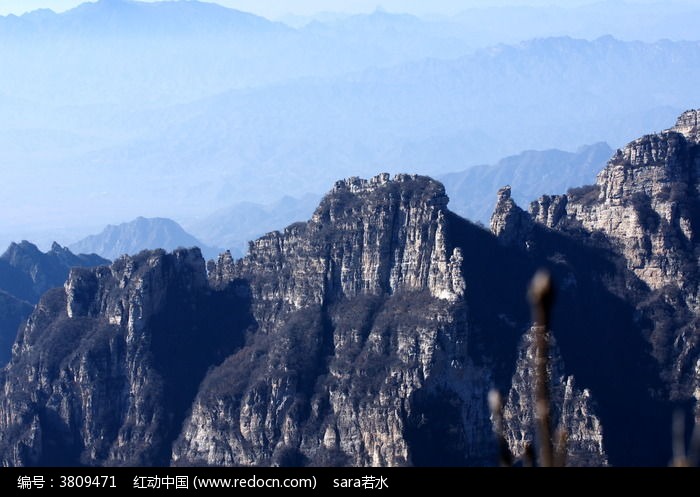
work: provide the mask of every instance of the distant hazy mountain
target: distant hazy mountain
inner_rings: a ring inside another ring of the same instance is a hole
[[[237,257],[246,253],[248,249],[248,243],[266,233],[277,230],[281,230],[292,223],[309,218],[317,206],[322,195],[307,194],[300,198],[285,197],[271,204],[261,204],[250,202],[241,202],[219,210],[189,226],[190,230],[207,243],[231,249],[233,255]]]
[[[512,5],[488,6],[489,2],[484,1],[485,7],[468,8],[454,16],[428,16],[418,19],[412,16],[398,16],[382,23],[370,18],[372,14],[354,15],[337,12],[325,12],[310,16],[286,16],[280,19],[291,26],[301,27],[305,26],[317,30],[323,27],[340,32],[370,28],[411,32],[419,37],[425,30],[438,31],[444,36],[457,36],[477,46],[484,46],[500,43],[514,43],[531,38],[565,35],[593,39],[608,34],[625,40],[655,41],[660,39],[683,40],[698,40],[697,22],[700,17],[700,8],[695,1],[664,1],[641,3],[617,0],[601,0],[583,5],[554,6],[554,2],[543,6]],[[379,11],[388,16],[392,15]]]
[[[469,46],[463,39],[466,33],[455,25],[450,34],[444,34],[444,28],[411,17],[380,12],[359,18],[351,30],[338,26],[317,25],[300,30],[247,13],[210,3],[193,1],[141,2],[118,0],[99,0],[59,14],[44,9],[20,16],[0,17],[0,35],[5,49],[0,51],[0,63],[15,70],[13,81],[0,81],[0,92],[49,103],[76,104],[112,103],[121,106],[183,102],[233,88],[244,88],[302,77],[336,75],[369,67],[395,64],[428,56],[455,56],[464,54]],[[372,25],[371,37],[363,38],[363,32]],[[67,66],[81,69],[77,71],[64,71]]]
[[[143,250],[160,248],[170,251],[180,247],[188,248],[198,246],[205,257],[216,257],[222,250],[206,246],[187,232],[175,221],[165,218],[149,218],[139,217],[132,221],[116,225],[108,225],[101,233],[89,236],[70,245],[71,250],[82,252],[92,252],[111,259],[115,259],[124,254],[135,255]]]
[[[0,289],[22,300],[32,303],[36,303],[41,295],[49,289],[63,285],[71,267],[90,267],[108,264],[110,261],[91,253],[90,255],[82,254],[76,255],[67,248],[54,243],[49,251],[45,253],[41,252],[35,245],[26,240],[19,243],[12,243],[0,258]]]
[[[682,40],[699,40],[697,25],[700,15],[700,8],[695,1],[683,1],[630,2],[623,0],[600,0],[583,5],[562,7],[553,5],[535,6],[503,6],[468,9],[449,20],[460,25],[476,39],[484,43],[515,42],[526,39],[564,34],[582,38],[592,39],[609,34],[624,40],[656,41],[661,39]]]
[[[222,32],[228,34],[234,33],[241,34],[267,32],[282,32],[290,30],[281,23],[272,22],[262,17],[222,6],[212,2],[186,1],[162,1],[153,3],[129,0],[100,0],[84,3],[64,14],[56,14],[49,10],[39,10],[20,17],[8,17],[8,25],[16,27],[31,27],[38,33],[70,35],[75,37],[84,35],[102,38],[106,35],[136,34],[150,37],[163,34],[180,36],[185,35],[209,35]]]
[[[204,2],[166,2],[150,3],[119,0],[102,0],[92,3],[86,3],[64,13],[56,14],[49,10],[41,10],[20,16],[0,17],[0,33],[5,48],[0,51],[0,60],[17,71],[13,82],[0,82],[0,91],[32,100],[50,103],[52,93],[57,104],[85,104],[108,103],[123,105],[170,102],[206,95],[213,91],[246,85],[265,78],[260,66],[249,64],[258,49],[266,53],[283,42],[280,38],[293,31],[281,23],[274,23],[254,15]],[[244,49],[243,44],[258,42],[256,49]],[[277,74],[268,64],[271,79]],[[161,78],[169,85],[153,84]],[[67,65],[81,70],[65,71]]]
[[[450,198],[450,206],[453,211],[469,219],[488,225],[495,204],[496,194],[501,187],[508,185],[512,186],[513,198],[519,205],[526,206],[543,194],[563,194],[570,188],[593,183],[598,172],[602,170],[612,153],[612,149],[604,142],[589,146],[584,146],[574,153],[559,150],[529,151],[500,160],[497,164],[472,167],[464,171],[446,174],[438,177],[443,183]]]
[[[124,215],[136,215],[136,209],[165,204],[173,217],[203,216],[213,208],[226,207],[232,198],[266,203],[285,195],[298,196],[310,191],[321,191],[337,177],[410,170],[435,176],[477,164],[490,163],[523,150],[574,149],[582,143],[605,141],[616,146],[649,129],[659,129],[698,97],[694,82],[700,80],[700,43],[661,42],[656,44],[628,43],[605,37],[594,42],[560,38],[499,47],[455,60],[427,60],[330,80],[305,80],[253,90],[230,92],[166,112],[159,120],[157,111],[145,120],[154,125],[142,139],[91,153],[74,162],[84,167],[99,168],[104,174],[90,176],[89,190],[105,194],[94,198],[97,205],[132,210]],[[142,180],[131,185],[128,192],[116,189],[125,171],[139,176]]]
[[[84,226],[104,226],[109,220],[162,215],[189,222],[237,202],[270,203],[282,197],[322,191],[337,178],[408,170],[434,176],[497,160],[524,150],[573,149],[581,144],[605,141],[615,147],[648,130],[657,130],[687,107],[697,105],[697,83],[700,79],[700,45],[697,41],[623,42],[610,37],[588,40],[560,36],[510,44],[474,51],[478,31],[465,28],[470,22],[489,27],[478,15],[426,21],[413,16],[382,12],[331,19],[296,29],[241,12],[201,2],[148,3],[101,0],[59,15],[46,11],[0,18],[0,67],[13,77],[0,79],[0,157],[4,188],[0,200],[0,237],[8,239],[21,230],[29,234],[47,225],[84,235]],[[546,10],[538,10],[540,36],[569,34],[572,23],[558,25],[557,15],[547,29]],[[616,24],[633,26],[637,6],[617,6]],[[693,11],[667,8],[658,18],[672,12],[684,23],[694,20]],[[494,33],[508,33],[509,25],[494,23]],[[124,177],[140,178],[124,188]],[[578,19],[595,19],[584,12]]]

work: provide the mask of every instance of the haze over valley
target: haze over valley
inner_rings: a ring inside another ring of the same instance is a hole
[[[337,178],[409,171],[439,176],[531,150],[557,149],[573,152],[585,145],[606,141],[613,149],[646,131],[660,129],[695,102],[700,68],[700,48],[693,31],[685,30],[699,14],[692,4],[673,3],[658,17],[659,4],[603,3],[587,6],[473,8],[439,16],[403,14],[380,10],[319,17],[297,27],[208,3],[192,2],[143,3],[120,0],[100,0],[57,14],[47,10],[0,18],[0,64],[11,77],[0,80],[0,167],[2,171],[0,243],[27,238],[47,249],[53,240],[69,244],[105,228],[143,216],[172,218],[185,226],[198,226],[213,213],[242,202],[273,204],[282,198],[324,194]]]

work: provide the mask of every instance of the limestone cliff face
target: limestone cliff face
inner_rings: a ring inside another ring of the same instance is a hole
[[[607,457],[604,447],[604,435],[600,418],[596,414],[590,389],[578,390],[573,375],[566,375],[561,356],[554,339],[550,335],[550,340],[552,347],[549,379],[552,406],[551,421],[556,440],[558,434],[563,432],[567,439],[566,462],[567,466],[604,466],[608,464]],[[519,459],[523,459],[528,445],[535,447],[537,443],[536,432],[534,387],[535,375],[534,359],[535,353],[534,335],[531,329],[524,337],[520,347],[516,368],[503,412],[504,434],[514,456]]]
[[[531,206],[531,212],[537,220],[552,228],[579,223],[587,231],[603,233],[616,244],[626,259],[628,267],[654,290],[668,285],[680,288],[688,298],[688,304],[697,309],[698,287],[698,229],[700,154],[697,123],[699,111],[691,110],[679,117],[676,126],[658,134],[645,136],[630,143],[615,154],[598,176],[596,186],[574,190],[566,196],[545,197]]]
[[[0,400],[0,446],[3,465],[65,464],[163,464],[169,461],[169,448],[205,370],[221,354],[231,350],[236,335],[223,337],[217,324],[203,320],[207,316],[209,293],[204,263],[198,249],[176,251],[172,254],[156,251],[118,259],[112,266],[92,269],[73,268],[63,289],[55,289],[44,295],[14,345],[12,358],[3,378],[4,395]]]
[[[314,307],[293,313],[279,329],[271,329],[266,340],[260,336],[216,370],[204,382],[182,434],[173,450],[175,464],[252,465],[284,464],[341,465],[385,465],[486,463],[492,451],[488,415],[483,399],[488,387],[488,373],[473,366],[465,357],[464,322],[455,322],[452,309],[421,294],[387,298],[358,298],[331,306],[326,312]],[[269,350],[269,356],[263,358],[261,350]],[[421,318],[418,309],[429,315]]]
[[[238,280],[249,281],[258,331],[248,345],[205,379],[173,454],[174,463],[239,464],[311,464],[392,465],[484,462],[492,447],[485,398],[489,373],[475,366],[466,355],[468,337],[460,248],[448,249],[445,193],[441,184],[423,177],[400,175],[392,180],[386,174],[368,180],[350,179],[336,183],[308,223],[292,225],[282,233],[274,232],[252,243],[249,255],[236,263],[226,253],[209,269],[214,286],[221,287]]]
[[[293,224],[282,233],[274,232],[251,243],[249,256],[239,261],[234,271],[232,259],[224,254],[217,266],[212,268],[215,284],[240,276],[261,280],[273,276],[282,286],[272,289],[264,285],[253,289],[256,300],[268,302],[282,299],[287,309],[297,309],[312,304],[321,304],[325,298],[348,298],[363,294],[377,294],[427,289],[434,297],[454,302],[464,294],[464,282],[459,272],[462,255],[459,247],[448,253],[446,246],[446,225],[445,216],[448,199],[441,184],[425,177],[398,175],[391,181],[387,173],[368,180],[353,178],[337,182],[316,211],[310,222]]]
[[[522,220],[522,210],[502,199],[491,223],[498,238],[512,246],[531,246],[557,233],[563,234],[562,243],[577,243],[606,254],[611,266],[618,268],[613,276],[602,272],[599,276],[609,290],[635,308],[637,327],[651,346],[651,354],[661,369],[659,375],[663,384],[657,395],[680,401],[697,398],[698,371],[700,367],[700,306],[698,301],[700,286],[700,247],[698,240],[700,225],[700,146],[698,130],[698,109],[680,115],[675,126],[665,131],[639,138],[616,152],[598,176],[595,185],[572,189],[565,195],[543,197],[531,204],[529,219]]]

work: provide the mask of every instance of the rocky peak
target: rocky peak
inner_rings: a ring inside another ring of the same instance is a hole
[[[625,266],[629,272],[624,283],[614,285],[613,291],[622,297],[634,301],[641,314],[647,313],[652,328],[646,331],[653,350],[652,354],[661,366],[672,398],[687,398],[693,394],[697,380],[699,341],[697,331],[700,320],[700,250],[697,243],[700,230],[700,148],[698,144],[698,110],[691,110],[682,114],[672,128],[634,140],[617,151],[598,175],[596,184],[572,189],[564,196],[544,196],[531,204],[530,213],[533,222],[565,233],[572,238],[615,253],[620,274]],[[501,194],[495,216],[494,233],[512,233],[521,244],[528,236],[518,233],[515,227],[523,224],[513,212],[518,212],[506,194]]]
[[[64,251],[68,249],[63,247],[55,241],[52,243],[50,251],[59,253]]]
[[[251,243],[249,255],[235,263],[230,257],[222,257],[210,270],[217,284],[236,278],[258,278],[262,275],[285,275],[279,279],[281,287],[267,289],[260,287],[262,301],[282,298],[290,307],[297,308],[322,303],[339,296],[350,297],[362,294],[379,294],[428,288],[434,296],[454,301],[464,294],[464,281],[460,273],[461,251],[447,246],[445,211],[448,200],[443,185],[429,178],[415,175],[398,175],[391,179],[386,173],[367,180],[351,178],[338,182],[322,201],[309,222],[291,225],[282,232],[273,232]]]
[[[548,369],[548,381],[551,387],[550,393],[552,400],[552,426],[556,427],[555,432],[566,432],[568,437],[567,444],[567,465],[576,466],[605,466],[609,463],[603,445],[603,434],[600,420],[595,412],[590,391],[576,388],[574,376],[566,376],[563,361],[554,336],[548,333],[550,348],[550,363]],[[536,421],[535,368],[536,347],[534,330],[530,329],[524,336],[520,345],[515,370],[503,414],[504,419],[505,437],[512,453],[518,459],[522,459],[526,452],[528,445],[535,446]]]
[[[683,113],[678,119],[675,126],[670,129],[671,130],[682,134],[690,141],[697,143],[700,139],[700,131],[698,124],[700,110],[695,110],[689,110]]]
[[[37,246],[26,240],[23,240],[19,243],[12,242],[6,251],[1,257],[4,260],[11,264],[16,265],[28,259],[37,259],[43,255]]]
[[[652,288],[657,289],[667,285],[686,287],[692,295],[697,295],[697,280],[692,277],[698,270],[698,256],[694,254],[699,229],[697,212],[700,207],[699,184],[700,151],[696,148],[698,110],[684,112],[671,130],[644,136],[631,142],[617,151],[599,175],[594,186],[571,189],[565,197],[543,197],[531,205],[531,214],[535,220],[550,227],[563,229],[567,226],[579,226],[589,231],[602,233],[618,247],[628,263],[628,268]],[[687,288],[689,282],[695,288]]]
[[[209,260],[207,263],[207,267],[208,277],[211,285],[216,288],[221,288],[225,286],[234,279],[233,270],[235,262],[230,250],[226,250],[220,254],[216,260]]]
[[[22,416],[33,421],[17,428],[18,450],[4,452],[0,462],[5,465],[63,464],[164,465],[169,461],[171,443],[178,433],[186,412],[207,369],[231,353],[241,337],[240,330],[248,326],[247,303],[229,292],[212,292],[207,283],[204,261],[199,249],[178,249],[172,253],[159,250],[121,257],[110,266],[91,268],[73,268],[63,288],[54,289],[44,295],[18,336],[8,368],[10,379],[4,386],[9,393],[0,400],[0,411],[15,414],[0,418],[0,453],[9,427]]]
[[[490,223],[491,230],[505,245],[513,245],[524,244],[531,227],[532,222],[527,213],[517,206],[511,196],[511,186],[505,186],[498,191],[497,196],[497,201]]]
[[[252,242],[247,256],[236,262],[226,253],[208,267],[213,287],[222,289],[243,281],[248,283],[257,330],[244,352],[223,364],[204,383],[181,436],[172,451],[175,464],[256,465],[305,460],[318,465],[402,465],[435,460],[423,450],[421,438],[446,433],[438,422],[426,424],[426,408],[437,420],[439,410],[452,409],[455,413],[449,433],[462,433],[479,425],[469,449],[458,436],[430,446],[461,461],[464,457],[483,458],[488,452],[488,413],[484,405],[471,406],[471,398],[486,390],[483,372],[465,365],[464,284],[461,249],[450,244],[448,202],[442,184],[422,176],[382,174],[370,179],[350,178],[336,183],[307,223],[297,223]]]
[[[366,180],[355,176],[344,180],[337,181],[329,194],[331,196],[347,191],[360,197],[365,197],[375,192],[388,188],[397,187],[402,190],[402,196],[403,200],[413,199],[441,209],[446,209],[449,200],[442,184],[429,178],[413,174],[396,174],[392,181],[388,173],[382,173],[372,178]]]
[[[149,306],[153,305],[157,308],[164,297],[157,293],[162,289],[171,288],[175,282],[185,282],[191,291],[199,291],[207,286],[205,263],[198,248],[191,249],[177,249],[170,255],[163,250],[145,251],[133,257],[123,256],[115,261],[111,267],[104,266],[96,268],[72,268],[64,286],[66,295],[66,312],[69,317],[106,315],[111,324],[121,324],[127,320],[132,328],[147,314],[154,312]],[[134,304],[138,304],[138,310],[134,311]],[[138,320],[134,321],[133,316],[138,316]],[[137,292],[139,296],[135,297],[133,292]]]

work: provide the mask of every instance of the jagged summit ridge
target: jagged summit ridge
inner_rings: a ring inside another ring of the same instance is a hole
[[[697,331],[700,321],[700,251],[698,240],[700,229],[700,146],[698,142],[698,110],[690,110],[683,113],[672,128],[636,139],[617,151],[598,175],[594,185],[571,189],[566,195],[544,196],[530,204],[529,216],[500,193],[498,206],[494,214],[493,232],[503,241],[513,246],[528,246],[543,226],[612,252],[620,265],[630,272],[623,289],[618,285],[615,292],[634,303],[640,313],[649,319],[646,334],[653,350],[652,355],[661,367],[670,399],[699,398],[697,386],[700,382],[700,336]],[[700,403],[696,415],[700,420]]]
[[[433,296],[448,300],[457,300],[463,296],[465,284],[460,272],[462,254],[459,248],[450,249],[447,244],[445,214],[448,200],[442,184],[426,177],[411,175],[398,175],[392,180],[387,173],[367,180],[352,178],[337,182],[329,194],[324,198],[309,223],[297,223],[280,232],[273,232],[251,243],[250,255],[234,263],[230,257],[223,256],[210,270],[217,285],[233,278],[264,274],[281,273],[287,275],[282,282],[289,305],[298,308],[314,303],[322,303],[330,295],[356,296],[362,294],[377,294],[428,288]],[[276,298],[277,292],[260,296],[265,300]],[[285,257],[285,266],[279,266],[279,257]]]
[[[463,262],[461,249],[450,244],[448,201],[442,184],[423,176],[381,174],[370,179],[350,178],[336,182],[308,222],[293,224],[281,232],[273,232],[251,243],[248,256],[236,261],[227,253],[208,267],[212,286],[220,288],[246,280],[258,329],[244,350],[215,369],[203,384],[179,439],[172,448],[175,464],[247,465],[300,463],[386,466],[419,463],[424,455],[412,433],[426,428],[416,426],[423,410],[447,402],[458,415],[451,421],[457,434],[474,429],[479,435],[465,445],[458,436],[440,450],[452,457],[479,460],[489,451],[480,434],[489,432],[486,405],[472,406],[468,399],[485,395],[485,375],[464,356],[466,344]],[[256,361],[253,351],[268,347],[266,340],[273,346],[268,353]],[[227,378],[240,378],[233,385]]]
[[[700,200],[698,178],[700,174],[700,152],[697,145],[697,128],[698,110],[691,110],[681,115],[674,127],[660,133],[647,135],[633,141],[617,151],[598,175],[595,185],[570,190],[567,195],[544,196],[530,205],[530,217],[551,228],[561,229],[579,227],[591,232],[604,234],[621,252],[627,261],[629,269],[654,290],[668,285],[684,287],[695,299],[698,293],[698,279],[694,277],[698,270],[697,238],[700,227],[697,223]],[[522,219],[504,216],[514,208],[500,199],[495,213],[495,234],[512,233],[523,223]]]
[[[388,185],[397,185],[402,186],[407,190],[423,187],[424,189],[421,193],[421,197],[427,202],[442,208],[446,208],[449,200],[445,192],[444,186],[439,182],[427,177],[414,174],[396,174],[392,180],[389,173],[381,173],[369,179],[365,179],[357,177],[352,177],[342,180],[337,181],[334,186],[329,195],[337,194],[346,190],[359,195],[371,193]]]
[[[8,248],[0,257],[0,288],[21,299],[35,304],[44,292],[51,288],[63,285],[71,267],[80,266],[97,266],[110,263],[109,261],[94,254],[74,254],[67,247],[63,247],[54,242],[50,250],[43,254],[36,245],[25,240],[19,243],[11,243]]]

